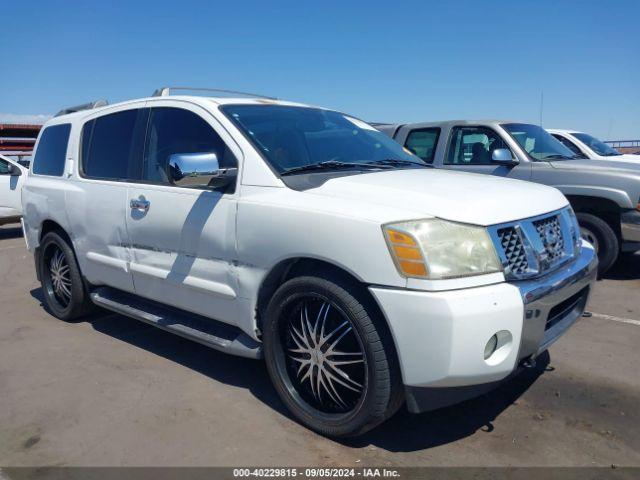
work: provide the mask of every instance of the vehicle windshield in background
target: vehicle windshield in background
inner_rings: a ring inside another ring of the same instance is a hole
[[[357,168],[367,169],[405,167],[423,167],[427,166],[420,158],[407,152],[400,145],[384,134],[362,121],[337,112],[313,108],[277,105],[226,105],[221,110],[239,127],[279,174],[298,173],[316,170],[352,169]]]
[[[603,156],[617,156],[622,155],[620,152],[596,138],[588,134],[584,133],[571,133],[571,135],[575,137],[586,145],[591,149],[597,154]]]
[[[533,159],[539,161],[564,160],[578,158],[578,156],[556,139],[544,129],[536,125],[530,124],[511,123],[501,125],[518,143],[527,153]]]

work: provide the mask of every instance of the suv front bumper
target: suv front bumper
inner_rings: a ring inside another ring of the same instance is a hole
[[[492,388],[516,371],[523,361],[534,358],[545,350],[563,334],[583,314],[597,270],[597,258],[592,247],[584,241],[581,253],[573,262],[546,276],[533,280],[441,292],[432,292],[370,287],[388,322],[396,347],[410,411],[416,413],[446,406],[480,394]],[[488,341],[496,332],[501,332],[499,347],[488,359],[484,359],[484,351]]]

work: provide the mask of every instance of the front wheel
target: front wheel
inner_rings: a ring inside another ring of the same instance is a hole
[[[601,276],[612,267],[619,255],[620,251],[620,244],[617,236],[609,224],[602,219],[592,214],[586,213],[577,213],[576,216],[580,226],[581,237],[593,245],[598,257],[599,262],[598,267],[598,275]]]
[[[401,404],[398,400],[402,390],[394,353],[387,331],[377,322],[376,311],[365,296],[355,287],[336,279],[307,276],[291,279],[280,286],[267,307],[264,325],[264,351],[268,371],[279,396],[296,418],[310,428],[322,434],[337,437],[352,436],[366,432],[393,414]]]

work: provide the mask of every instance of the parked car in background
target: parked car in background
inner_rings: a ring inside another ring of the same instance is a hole
[[[27,169],[15,161],[5,156],[0,154],[0,225],[15,223],[19,222],[22,214],[21,189]]]
[[[586,133],[570,130],[546,129],[550,134],[574,153],[589,159],[596,160],[605,160],[622,161],[640,164],[640,155],[628,154],[624,154],[609,145]]]
[[[588,160],[570,150],[539,126],[525,123],[489,120],[475,121],[453,121],[405,124],[375,124],[378,128],[428,163],[438,168],[488,174],[531,181],[556,187],[566,195],[578,217],[583,238],[587,239],[596,248],[600,262],[599,271],[601,275],[613,265],[620,253],[640,250],[640,166],[635,163]],[[477,191],[478,199],[486,193]]]
[[[406,401],[412,413],[440,407],[480,394],[532,363],[582,315],[595,277],[597,261],[593,248],[581,239],[573,211],[560,191],[542,185],[432,169],[371,126],[343,113],[266,98],[169,96],[170,89],[160,89],[157,96],[98,108],[82,107],[48,121],[41,132],[24,192],[26,241],[34,256],[46,306],[60,319],[70,320],[86,314],[92,304],[124,314],[222,351],[251,358],[264,358],[277,393],[299,422],[328,436],[358,435],[387,419]]]

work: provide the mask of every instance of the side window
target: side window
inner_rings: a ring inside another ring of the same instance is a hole
[[[498,149],[510,149],[507,145],[497,133],[493,129],[485,127],[454,127],[450,140],[445,164],[452,165],[487,165],[491,164],[491,158],[493,150]]]
[[[212,153],[216,155],[221,168],[230,168],[237,167],[237,160],[221,138],[205,120],[193,112],[183,109],[167,107],[159,107],[151,109],[143,167],[143,180],[154,183],[171,185],[173,183],[171,173],[169,169],[169,160],[172,154],[193,153]]]
[[[9,164],[7,161],[0,159],[0,175],[5,175],[9,173]]]
[[[82,171],[84,176],[90,178],[116,180],[139,180],[141,171],[142,151],[146,121],[147,109],[135,109],[118,112],[99,117],[85,124],[82,131]]]
[[[41,135],[33,162],[33,173],[41,175],[62,176],[64,169],[68,142],[71,128],[71,124],[59,124],[45,128]]]
[[[569,148],[573,153],[579,155],[583,155],[578,146],[563,136],[556,134],[552,134],[552,136],[562,143],[565,147]]]
[[[424,129],[414,130],[410,132],[404,146],[410,150],[427,163],[433,163],[436,148],[440,132],[440,128],[426,128]]]

